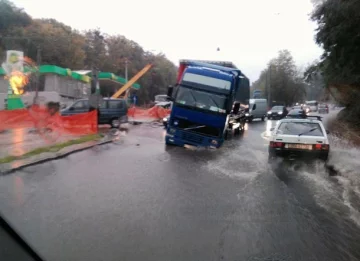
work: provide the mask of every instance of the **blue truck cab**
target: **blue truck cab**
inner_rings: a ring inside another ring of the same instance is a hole
[[[223,62],[218,65],[208,62],[186,61],[182,60],[180,64],[177,83],[173,91],[168,94],[172,96],[173,105],[166,129],[165,141],[167,145],[172,145],[183,146],[188,145],[198,147],[220,148],[226,138],[228,125],[234,102],[239,102],[244,106],[248,105],[250,93],[249,86],[249,80],[244,74],[231,63],[227,62]]]

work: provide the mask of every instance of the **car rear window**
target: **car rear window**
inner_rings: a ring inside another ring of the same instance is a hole
[[[293,115],[304,114],[304,112],[303,111],[298,109],[294,109],[295,110],[291,110],[289,113],[289,115]]]
[[[297,135],[301,134],[305,136],[324,136],[323,132],[319,123],[305,122],[282,122],[279,127],[277,131],[277,134],[290,135]]]
[[[89,106],[88,100],[81,100],[76,102],[71,106],[75,109],[87,109]]]
[[[275,106],[271,109],[274,110],[281,110],[284,108],[281,106]]]
[[[124,108],[124,102],[121,100],[110,100],[109,103],[109,109],[120,109]]]

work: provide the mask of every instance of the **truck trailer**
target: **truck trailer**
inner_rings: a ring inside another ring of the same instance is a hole
[[[240,132],[244,129],[246,118],[245,114],[248,110],[250,94],[249,80],[233,63],[229,62],[186,60],[180,60],[176,85],[169,88],[168,95],[173,102],[171,113],[167,123],[165,141],[167,145],[171,145],[184,146],[188,145],[198,147],[219,148],[227,138],[229,131]]]

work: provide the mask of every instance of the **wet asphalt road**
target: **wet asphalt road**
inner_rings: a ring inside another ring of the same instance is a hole
[[[141,260],[231,260],[235,261],[248,260],[360,260],[360,225],[358,183],[349,177],[330,177],[321,163],[311,167],[301,166],[278,166],[271,169],[267,163],[267,143],[265,132],[274,123],[253,121],[242,136],[233,139],[218,151],[196,151],[180,148],[165,149],[163,141],[163,130],[145,125],[137,126],[115,144],[106,145],[72,155],[63,159],[28,168],[0,178],[0,210],[46,260],[58,261]]]

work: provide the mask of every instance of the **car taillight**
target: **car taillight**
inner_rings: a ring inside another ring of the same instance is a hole
[[[271,141],[270,143],[270,147],[275,148],[282,148],[284,143],[280,142],[275,142]]]
[[[322,150],[329,150],[329,145],[327,144],[323,144],[322,146]]]
[[[314,144],[314,149],[317,150],[329,150],[329,145],[327,144],[316,144],[315,146]]]

